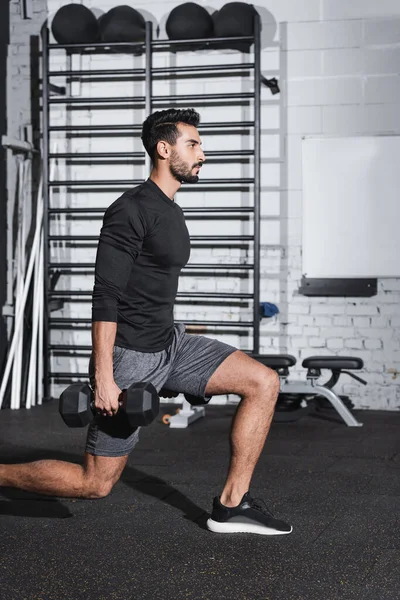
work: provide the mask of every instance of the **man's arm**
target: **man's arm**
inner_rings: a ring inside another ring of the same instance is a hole
[[[113,375],[113,351],[117,328],[119,300],[127,284],[133,264],[141,250],[145,232],[145,223],[138,205],[121,201],[117,201],[106,211],[100,236],[96,259],[92,312],[92,339],[95,385],[95,405],[98,411],[104,414],[111,415],[118,410],[118,398],[121,391],[115,383]]]
[[[113,350],[116,334],[117,324],[113,322],[94,322],[92,325],[92,336],[93,354],[95,385],[95,406],[100,414],[111,416],[117,412],[119,406],[118,399],[122,390],[115,384],[113,374]]]
[[[105,322],[99,321],[92,324],[92,338],[93,350],[94,372],[96,383],[101,380],[106,382],[113,380],[113,351],[116,335],[117,323],[113,322]]]

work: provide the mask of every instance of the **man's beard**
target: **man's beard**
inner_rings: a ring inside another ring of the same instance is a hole
[[[181,160],[176,152],[172,150],[171,154],[170,169],[171,173],[175,179],[182,183],[196,183],[200,180],[198,175],[193,175],[192,172],[193,168],[200,166],[199,163],[196,163],[190,167],[186,163]]]

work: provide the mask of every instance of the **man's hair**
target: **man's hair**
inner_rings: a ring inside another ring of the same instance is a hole
[[[193,108],[189,109],[169,109],[155,112],[147,117],[147,119],[143,122],[141,138],[144,146],[152,161],[154,162],[156,146],[159,141],[164,140],[174,146],[180,134],[177,128],[177,123],[183,123],[197,127],[200,121],[200,115]]]

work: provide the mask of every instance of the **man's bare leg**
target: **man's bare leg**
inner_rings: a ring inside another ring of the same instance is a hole
[[[47,495],[65,497],[100,498],[106,496],[118,480],[126,464],[128,456],[116,457],[108,457],[96,456],[85,453],[83,466],[68,462],[53,460],[42,460],[29,463],[0,465],[0,486],[18,488],[23,490]]]
[[[230,464],[226,481],[220,499],[222,504],[229,507],[237,506],[245,493],[249,490],[251,479],[269,431],[280,387],[279,378],[276,373],[240,351],[230,355],[218,368],[210,379],[206,389],[206,395],[232,393],[239,394],[242,398],[232,422],[231,435],[231,453]]]

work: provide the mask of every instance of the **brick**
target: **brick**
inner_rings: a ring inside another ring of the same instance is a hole
[[[303,81],[289,81],[287,87],[287,106],[337,105],[340,104],[361,104],[363,96],[363,87],[361,78],[354,77],[350,78],[337,77],[333,78],[310,79]]]
[[[303,51],[299,50],[292,50],[294,51],[282,52],[282,60],[285,65],[286,74],[286,78],[290,79],[321,76],[323,74],[322,69],[322,52],[319,50],[307,50]]]
[[[309,346],[313,348],[322,348],[326,346],[326,341],[320,338],[311,338],[309,341]]]
[[[290,309],[290,313],[292,314],[299,315],[308,315],[310,312],[310,306],[298,304],[294,302]]]
[[[322,335],[323,335],[328,338],[335,338],[340,337],[345,339],[349,339],[354,337],[354,328],[350,327],[339,327],[335,328],[329,327],[331,328],[326,328],[322,329]]]
[[[303,329],[301,326],[295,325],[290,325],[286,328],[285,332],[286,330],[287,335],[291,336],[295,336],[302,335],[303,333]]]
[[[400,102],[400,78],[397,74],[392,76],[386,75],[373,77],[371,76],[367,78],[365,86],[364,97],[365,103],[382,103],[382,99],[385,99],[385,103],[396,103]]]
[[[361,336],[367,339],[380,339],[378,340],[390,339],[393,335],[391,329],[373,328],[372,327],[367,329],[359,328],[356,332]]]
[[[382,282],[382,287],[384,291],[400,291],[400,279],[383,279]]]
[[[362,75],[364,72],[364,58],[365,54],[363,50],[359,48],[346,48],[344,49],[337,49],[325,50],[323,53],[323,75],[328,76],[351,75]]]
[[[369,327],[371,322],[371,319],[367,317],[362,317],[356,316],[351,318],[352,324],[356,327]]]
[[[308,336],[317,336],[321,335],[321,329],[318,327],[303,326],[303,335]]]
[[[379,74],[399,74],[400,48],[385,48],[383,49],[364,49],[364,74],[378,75]]]
[[[300,315],[298,318],[298,324],[301,326],[310,326],[314,325],[314,317],[313,317],[309,315]]]
[[[363,346],[363,341],[360,339],[347,339],[345,340],[344,341],[344,347],[352,349],[363,349],[364,345]],[[367,346],[364,346],[368,349],[373,349],[371,348],[367,348]],[[379,348],[380,346],[381,345],[377,346],[374,346]],[[377,343],[376,341],[373,342]]]
[[[380,308],[381,314],[384,314],[383,310],[385,309],[390,311],[392,309],[382,306],[385,304],[393,305],[393,308],[397,303],[397,307],[400,303],[400,295],[399,293],[391,292],[385,292],[384,294],[380,295],[379,299],[380,301]]]
[[[358,303],[356,304],[348,304],[346,308],[346,313],[349,315],[368,316],[366,315],[375,316],[378,314],[377,306],[374,306],[365,304]]]
[[[364,19],[381,18],[386,16],[393,17],[400,14],[400,8],[397,2],[390,0],[382,0],[378,3],[374,0],[351,0],[351,3],[347,0],[322,0],[322,18],[327,20],[344,19]]]
[[[352,320],[353,321],[350,317],[344,316],[341,316],[337,317],[333,317],[333,326],[346,327],[352,326],[353,324]]]
[[[329,349],[333,349],[338,350],[336,349],[341,349],[345,346],[344,345],[343,339],[339,338],[331,338],[327,340],[326,345]]]
[[[322,107],[322,128],[324,133],[329,134],[344,134],[348,135],[358,133],[363,133],[365,130],[365,119],[362,105],[355,104],[350,106],[342,106],[338,105],[332,106],[326,106]]]
[[[368,350],[372,350],[381,349],[382,347],[382,341],[378,339],[365,339],[364,342],[364,347]]]
[[[394,104],[385,104],[385,110],[382,110],[382,105],[365,105],[363,108],[363,132],[368,133],[382,133],[386,132],[391,133],[396,133],[400,132],[400,125],[398,117],[398,107]]]
[[[391,356],[392,351],[396,351],[400,350],[400,340],[384,340],[383,343],[384,350]]]
[[[330,305],[328,303],[315,305],[312,308],[311,314],[318,315],[326,315],[324,316],[333,315],[343,315],[346,310],[346,306],[340,306]]]
[[[392,18],[390,19],[382,19],[366,20],[364,24],[364,41],[365,45],[384,45],[400,43],[400,18]]]
[[[329,317],[324,317],[320,316],[318,317],[314,317],[314,321],[315,325],[323,327],[328,327],[332,326],[332,319]]]
[[[385,328],[389,327],[389,319],[385,316],[380,316],[378,317],[372,317],[371,320],[371,326],[375,328]]]
[[[287,40],[283,40],[283,48],[290,50],[306,50],[330,48],[347,48],[360,46],[362,41],[362,25],[361,21],[351,21],[321,22],[289,23],[287,29]]]
[[[302,337],[291,337],[290,340],[289,347],[292,348],[302,348],[307,347],[308,343],[306,338]]]
[[[304,135],[311,134],[317,134],[322,132],[322,107],[317,106],[303,107],[298,107],[292,106],[288,108],[287,115],[288,122],[287,127],[288,134],[296,134],[296,133]]]

